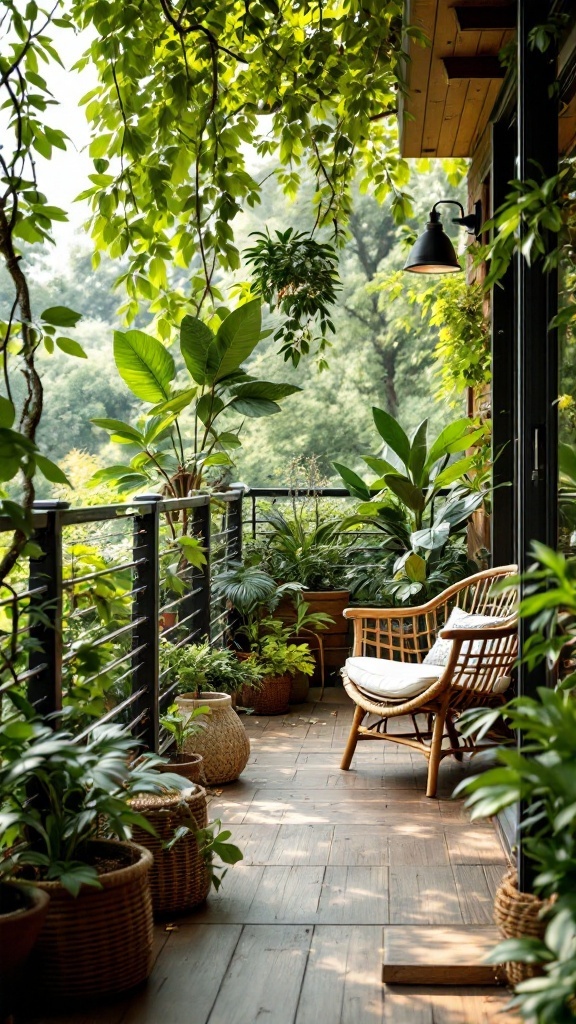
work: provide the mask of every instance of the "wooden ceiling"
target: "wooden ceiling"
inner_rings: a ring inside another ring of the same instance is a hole
[[[504,78],[504,70],[497,59],[500,49],[514,37],[515,5],[506,0],[412,0],[407,5],[407,22],[423,30],[432,45],[424,47],[410,39],[408,52],[410,59],[407,69],[408,94],[400,104],[401,154],[407,157],[465,157],[471,155],[488,121]]]
[[[399,113],[401,154],[406,157],[467,157],[473,154],[487,125],[504,79],[504,70],[497,59],[501,48],[514,37],[515,7],[513,0],[407,0],[407,22],[421,29],[431,44],[424,47],[410,39],[408,46],[409,62],[407,66],[408,95],[402,97]],[[561,48],[558,63],[560,87],[559,153],[566,154],[576,150],[576,22]]]

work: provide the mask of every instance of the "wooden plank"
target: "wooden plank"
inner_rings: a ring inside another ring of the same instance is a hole
[[[484,869],[479,865],[464,864],[453,866],[455,882],[464,922],[471,924],[491,924],[493,920],[494,895],[490,888]]]
[[[244,914],[243,920],[255,924],[289,923],[312,924],[317,920],[318,907],[321,895],[325,870],[324,866],[314,866],[298,867],[282,865],[265,867],[249,908]]]
[[[423,47],[412,39],[408,44],[409,61],[406,68],[407,94],[401,96],[399,114],[399,127],[402,156],[412,157],[421,155],[423,131],[428,94],[428,86],[432,53],[432,41],[434,36],[437,11],[437,3],[433,0],[411,0],[408,16],[409,23],[421,29],[431,44]]]
[[[307,824],[298,826],[280,825],[276,841],[270,853],[268,863],[283,865],[326,865],[329,859],[333,833],[333,826],[318,826]]]
[[[362,826],[347,826],[334,826],[334,834],[328,863],[333,866],[383,866],[388,864],[388,828],[383,826],[373,826],[369,828]]]
[[[398,867],[390,867],[390,924],[463,924],[463,918],[451,867]]]
[[[394,867],[401,866],[424,866],[429,865],[434,867],[449,866],[449,860],[448,851],[443,833],[430,837],[397,835],[393,836],[389,835],[388,841],[389,851],[389,864]]]
[[[376,926],[340,927],[320,925],[315,928],[296,1018],[295,1024],[367,1024],[381,1024],[383,1011],[381,986],[378,975],[382,956],[382,939],[381,928]]]
[[[195,912],[195,920],[204,923],[228,923],[233,924],[245,921],[264,871],[264,867],[247,865],[240,863],[231,868],[218,893],[212,892],[206,906]]]
[[[318,910],[318,922],[325,924],[386,924],[389,919],[388,894],[388,868],[382,866],[350,867],[330,866],[326,868]]]
[[[492,825],[475,825],[452,827],[446,828],[445,835],[451,863],[455,865],[466,864],[496,864],[503,866],[499,869],[503,874],[503,868],[507,863],[507,859],[499,839]]]
[[[448,928],[430,927],[384,927],[384,952],[382,979],[385,984],[438,985],[493,985],[498,984],[494,967],[484,962],[486,956],[499,941],[499,932],[495,927],[473,928],[452,925]]]
[[[498,1014],[502,1014],[502,1020],[509,1024],[520,1024],[520,1019],[516,1014],[504,1013],[510,1000],[509,993],[493,988],[469,987],[463,995],[451,989],[439,987],[428,990],[413,986],[386,986],[384,998],[384,1016],[385,1024],[463,1024],[491,1024],[500,1019]]]
[[[190,1008],[194,1007],[194,1024],[206,1023],[242,931],[242,925],[207,925],[186,923],[171,934],[170,941],[164,953],[160,958],[145,989],[133,998],[128,1012],[122,1019],[122,1024],[180,1024],[188,1017]]]
[[[279,825],[234,825],[232,840],[240,849],[243,854],[242,865],[263,865],[269,862],[271,852],[278,835]]]
[[[209,1018],[209,1024],[253,1024],[264,1021],[268,1024],[293,1024],[312,935],[312,928],[293,926],[266,926],[250,925],[244,929]]]

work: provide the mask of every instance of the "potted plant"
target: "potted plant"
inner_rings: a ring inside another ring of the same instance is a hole
[[[150,875],[150,885],[154,914],[160,916],[186,913],[203,904],[207,899],[211,886],[218,888],[224,873],[215,860],[216,855],[224,864],[233,864],[242,859],[242,852],[229,841],[231,833],[221,829],[219,821],[208,823],[206,793],[202,786],[194,785],[185,793],[171,793],[163,795],[149,794],[139,796],[132,801],[132,807],[146,817],[153,830],[152,834],[136,826],[133,837],[153,854],[154,862]]]
[[[362,567],[352,571],[350,578],[357,577],[355,599],[373,602],[378,593],[362,593],[374,578],[378,579],[386,605],[420,603],[438,594],[449,585],[477,571],[478,567],[467,555],[465,544],[469,520],[476,509],[483,505],[489,493],[485,486],[486,474],[479,472],[479,456],[462,454],[484,442],[488,429],[486,425],[478,425],[468,418],[458,419],[447,426],[430,443],[428,439],[428,420],[424,420],[409,438],[399,422],[384,410],[373,408],[373,418],[382,443],[379,453],[361,457],[377,478],[368,483],[346,466],[334,464],[350,494],[361,501],[356,511],[343,522],[342,529],[349,529],[364,525],[381,533],[383,570],[369,566],[368,581],[362,579]]]
[[[0,856],[0,947],[2,954],[0,961],[0,1019],[4,1020],[16,1008],[18,994],[22,981],[22,969],[30,954],[41,930],[48,908],[49,898],[48,894],[27,883],[18,882],[14,876],[15,866],[10,857]],[[12,715],[8,715],[0,728],[0,753],[2,761],[8,757],[14,742],[11,737],[14,732],[32,734],[32,726],[17,719]],[[13,788],[4,789],[0,778],[0,806],[4,805]]]
[[[7,859],[19,878],[28,881],[51,896],[46,919],[34,952],[34,977],[43,998],[66,1000],[94,998],[128,990],[148,977],[152,962],[152,914],[147,876],[153,861],[150,852],[130,842],[132,827],[150,828],[149,823],[129,805],[130,797],[140,793],[157,793],[184,788],[188,783],[177,775],[162,775],[154,770],[161,759],[144,754],[135,765],[130,764],[136,741],[115,724],[97,725],[84,743],[76,742],[70,733],[34,723],[0,767],[0,790],[4,796],[0,819],[1,844]]]
[[[261,565],[277,582],[299,585],[305,594],[309,614],[324,616],[322,643],[315,650],[315,680],[324,683],[324,672],[337,673],[344,663],[349,650],[349,623],[343,618],[343,610],[350,602],[349,572],[350,548],[356,546],[351,534],[343,533],[344,516],[335,514],[331,507],[326,511],[317,489],[322,483],[315,460],[311,459],[304,468],[297,459],[290,468],[294,486],[290,510],[285,512],[275,508],[263,512],[262,517],[265,533],[254,550],[254,557],[260,559]],[[296,613],[291,594],[285,594],[274,609],[275,615],[288,625],[296,622]],[[298,469],[306,470],[307,480],[301,490]]]
[[[496,897],[496,916],[506,940],[491,953],[492,962],[505,962],[509,979],[516,987],[515,1004],[526,1019],[541,1024],[571,1022],[576,994],[576,790],[574,770],[574,738],[576,734],[576,677],[572,657],[576,603],[576,558],[568,559],[538,543],[533,545],[537,561],[526,577],[526,593],[518,612],[532,619],[532,634],[524,646],[523,659],[531,666],[546,658],[563,669],[555,689],[539,688],[535,697],[519,696],[500,709],[479,709],[463,714],[458,727],[466,735],[481,736],[502,718],[523,737],[521,749],[500,748],[498,755],[499,766],[460,784],[454,795],[465,793],[473,818],[494,815],[506,807],[523,801],[523,850],[535,869],[534,892],[519,893],[514,873],[505,877]],[[530,978],[538,966],[540,974]],[[560,662],[568,654],[568,664]]]
[[[176,647],[163,639],[160,646],[160,659],[161,669],[168,669],[167,676],[169,682],[177,681],[178,693],[194,694],[197,699],[205,692],[216,692],[229,694],[233,696],[246,685],[256,685],[258,681],[258,674],[254,665],[246,665],[238,661],[233,652],[226,648],[212,647],[208,641]],[[192,723],[197,731],[205,726],[205,722],[199,724],[195,721],[201,713],[197,710]]]
[[[178,694],[175,701],[180,716],[193,715],[196,728],[190,731],[183,742],[183,755],[202,755],[204,779],[209,785],[234,781],[245,767],[249,757],[250,747],[246,732],[232,705],[232,700],[244,685],[257,685],[261,675],[257,665],[240,662],[232,651],[222,648],[212,648],[208,642],[176,647],[163,640],[161,644],[161,665],[166,669],[169,682],[176,681]]]
[[[255,621],[249,626],[243,628],[250,644],[250,651],[245,661],[255,663],[262,674],[261,681],[257,687],[246,687],[242,692],[242,700],[245,705],[252,708],[257,714],[268,715],[285,714],[288,710],[292,679],[298,672],[312,677],[315,663],[307,643],[291,643],[292,628],[283,624],[281,620],[270,617]]]
[[[186,741],[191,737],[200,733],[205,727],[205,720],[197,721],[200,716],[210,715],[210,708],[206,705],[196,708],[185,714],[181,714],[177,704],[173,703],[169,706],[164,715],[160,716],[160,725],[173,737],[175,749],[168,752],[167,765],[158,765],[159,771],[172,771],[195,783],[202,782],[204,777],[203,768],[203,760],[202,755],[184,751]]]

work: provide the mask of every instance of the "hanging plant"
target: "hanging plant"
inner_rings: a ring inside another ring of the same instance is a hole
[[[290,228],[283,232],[276,232],[276,239],[271,238],[269,231],[252,233],[258,240],[254,246],[243,253],[246,261],[253,266],[253,290],[273,307],[285,314],[286,320],[274,335],[275,340],[282,340],[281,350],[285,358],[297,366],[302,355],[307,355],[316,343],[318,355],[323,353],[330,344],[326,332],[336,333],[329,309],[335,302],[340,283],[337,269],[338,256],[332,244],[318,242],[304,232],[297,232]],[[319,358],[319,370],[327,367],[325,359]]]

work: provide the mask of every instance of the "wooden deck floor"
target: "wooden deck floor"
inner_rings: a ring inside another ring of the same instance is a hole
[[[34,1024],[488,1024],[509,1000],[506,992],[498,989],[414,988],[383,986],[380,982],[384,928],[407,925],[490,926],[494,888],[507,862],[491,824],[471,824],[461,804],[449,799],[453,786],[467,769],[449,760],[442,765],[439,800],[424,797],[425,759],[388,743],[361,743],[349,774],[337,768],[351,719],[352,707],[342,689],[328,690],[323,702],[296,707],[284,718],[244,718],[253,745],[250,764],[239,782],[223,788],[211,803],[211,815],[230,825],[236,842],[244,850],[244,861],[230,870],[221,890],[200,913],[156,928],[156,967],[146,988],[131,999],[81,1014],[35,1018]]]

